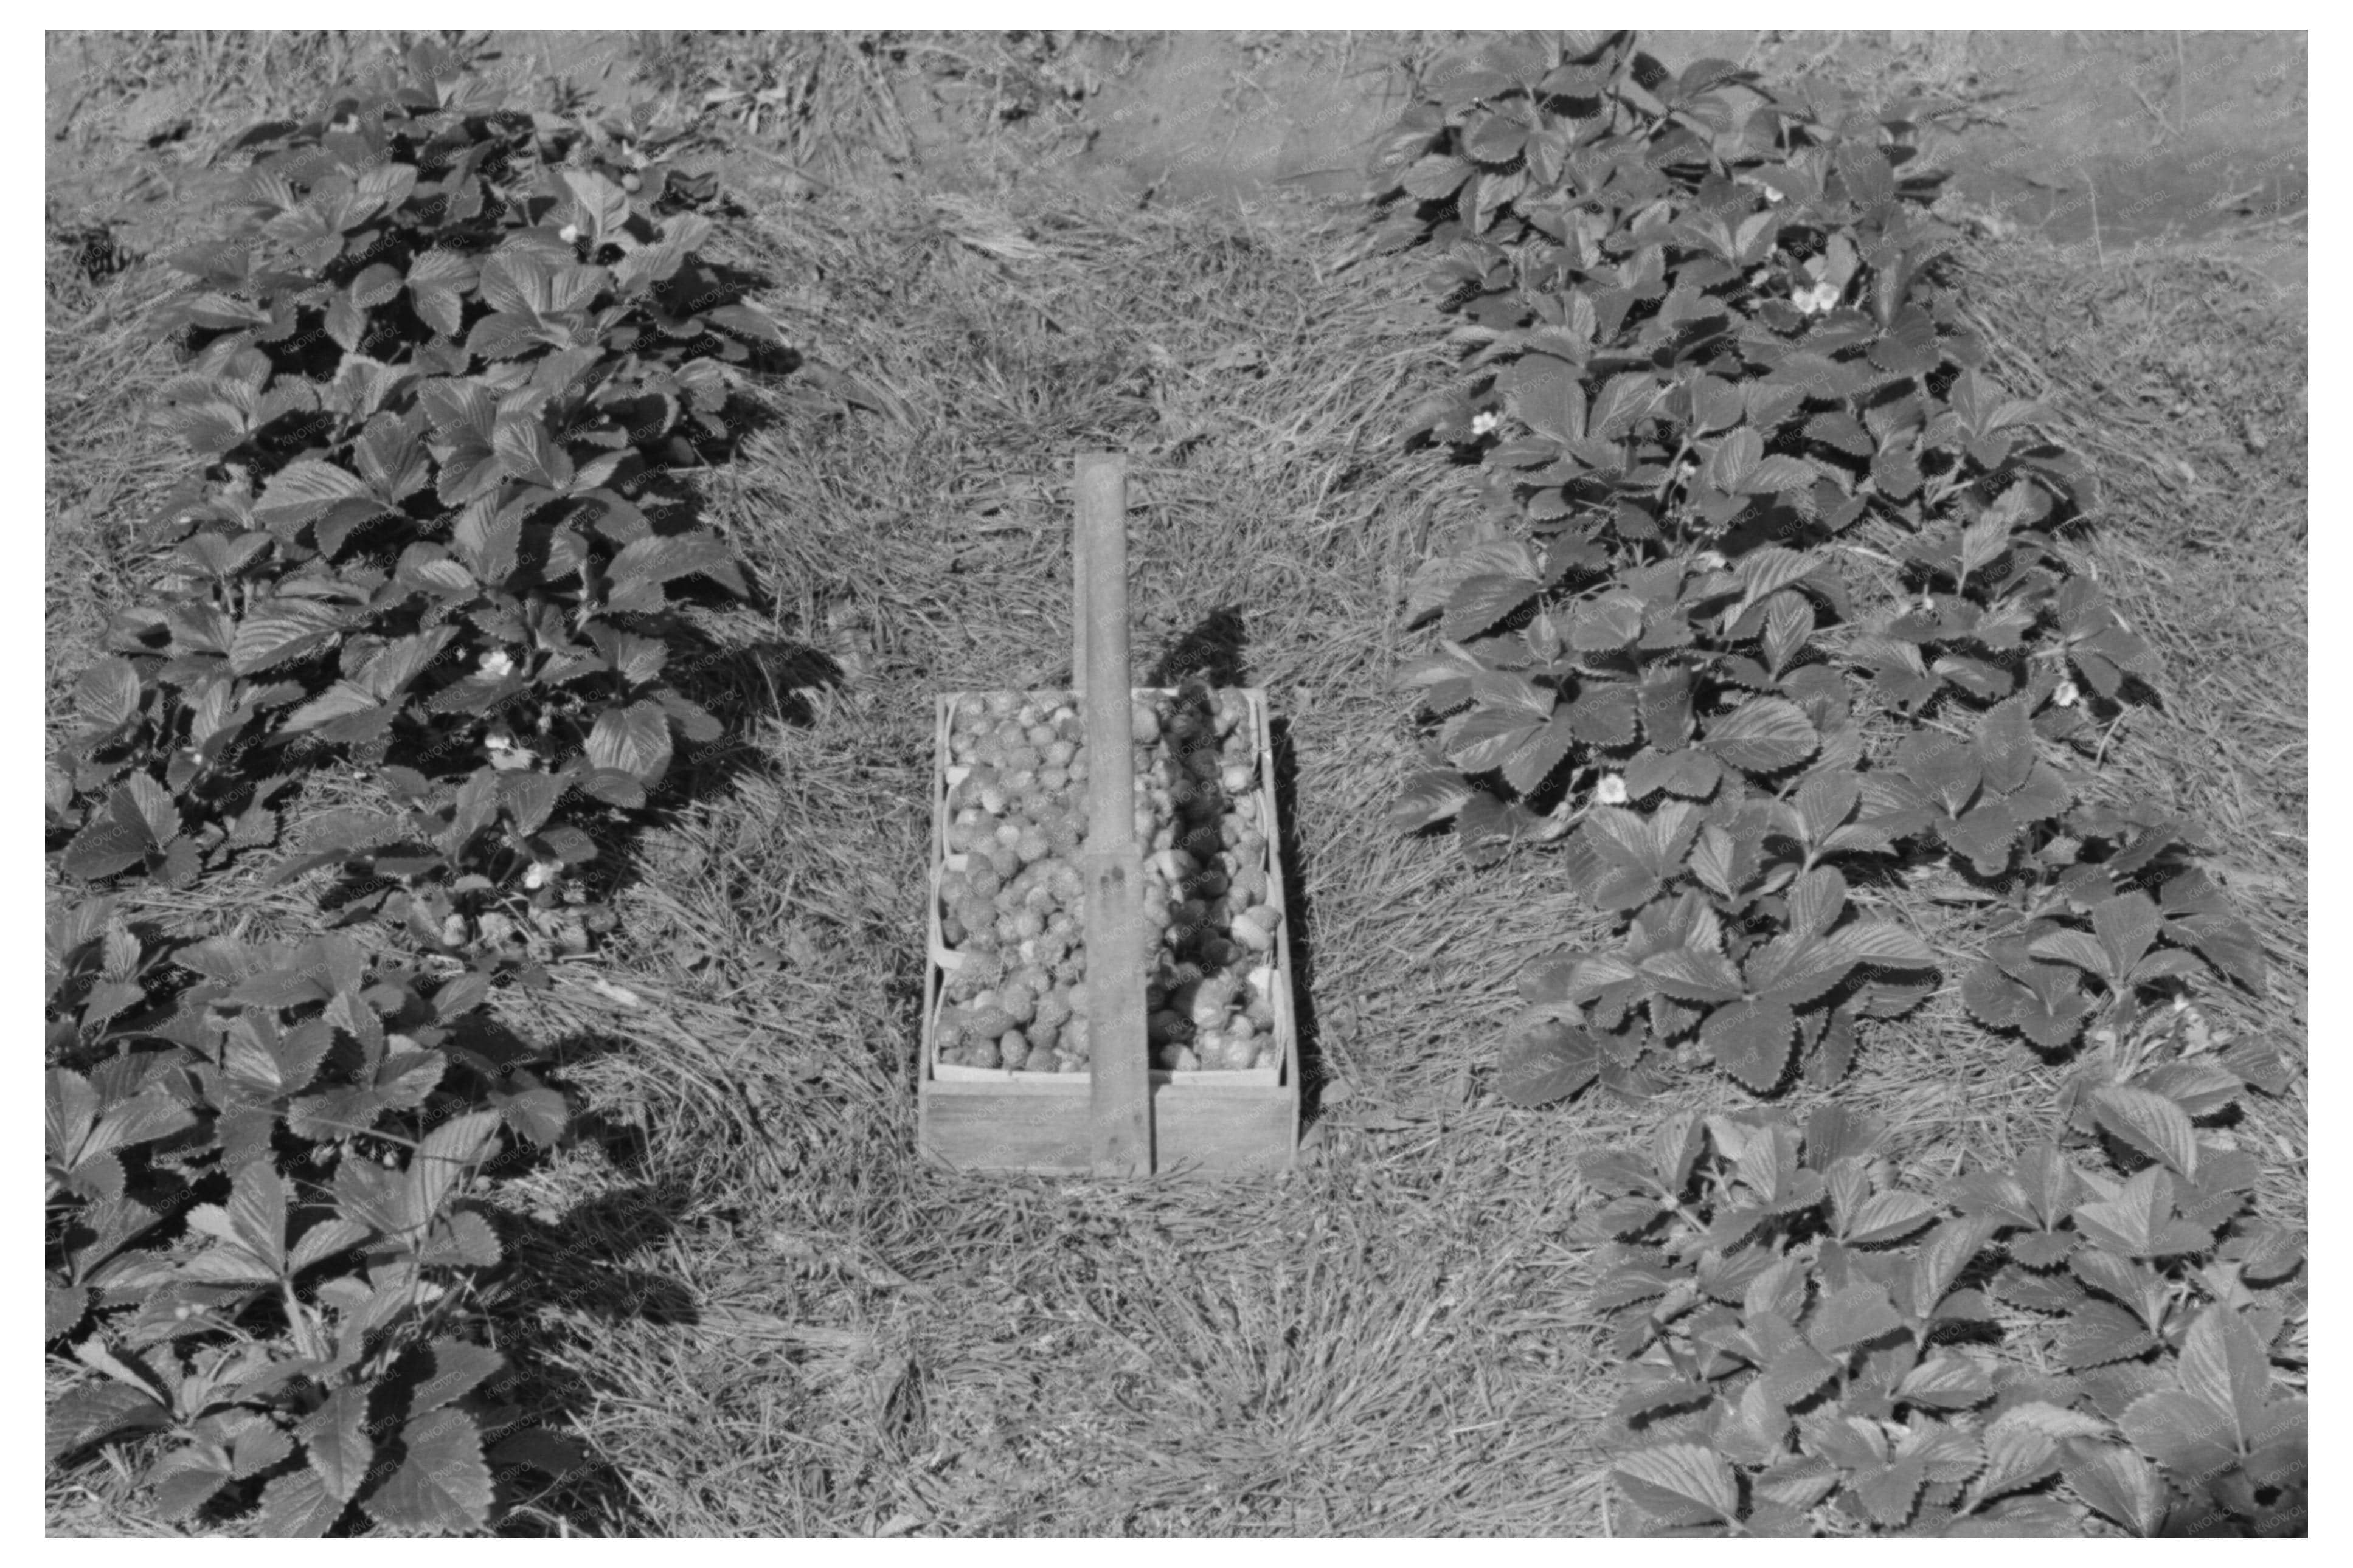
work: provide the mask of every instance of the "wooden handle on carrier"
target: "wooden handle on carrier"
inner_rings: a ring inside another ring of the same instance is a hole
[[[1086,887],[1085,923],[1094,1170],[1100,1174],[1147,1174],[1153,1170],[1140,848],[1135,839],[1126,570],[1124,457],[1092,451],[1076,458],[1074,681],[1081,700],[1089,763],[1089,822],[1082,868]]]

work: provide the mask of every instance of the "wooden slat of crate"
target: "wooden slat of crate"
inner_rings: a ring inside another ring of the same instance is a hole
[[[960,693],[941,697],[936,712],[934,826],[928,926],[930,952],[919,1074],[918,1149],[934,1163],[971,1170],[1043,1174],[1082,1174],[1092,1171],[1091,1084],[1088,1076],[945,1068],[937,1062],[935,1035],[945,984],[937,885],[945,862],[946,793],[952,712]],[[1282,1065],[1273,1070],[1173,1072],[1155,1068],[1150,1075],[1156,1166],[1163,1173],[1208,1175],[1282,1169],[1291,1163],[1296,1148],[1300,1071],[1287,922],[1289,901],[1282,878],[1269,709],[1262,689],[1242,688],[1258,749],[1260,829],[1267,840],[1271,903],[1283,916],[1272,934],[1273,1007]],[[1137,698],[1166,694],[1138,688]]]

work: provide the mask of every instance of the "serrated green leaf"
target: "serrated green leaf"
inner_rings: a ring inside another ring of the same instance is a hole
[[[2071,1313],[2062,1331],[2057,1351],[2060,1363],[2073,1372],[2139,1358],[2158,1342],[2137,1319],[2122,1309],[2099,1300],[2082,1300],[2070,1304],[2063,1300],[2054,1304]],[[2011,1291],[2004,1289],[2005,1298],[2011,1298]]]
[[[391,1528],[418,1533],[463,1534],[481,1530],[489,1520],[493,1486],[474,1418],[461,1411],[442,1407],[406,1423],[393,1458],[397,1466],[381,1483],[358,1500],[372,1518]]]
[[[1462,579],[1449,595],[1442,633],[1450,639],[1460,642],[1482,634],[1523,606],[1541,590],[1542,584],[1527,577],[1481,573]]]
[[[407,1409],[414,1417],[458,1402],[497,1373],[505,1366],[505,1358],[496,1351],[462,1341],[444,1338],[434,1341],[429,1347],[430,1371],[411,1391]]]
[[[1941,1210],[1939,1205],[1919,1194],[1901,1190],[1888,1190],[1873,1194],[1859,1204],[1841,1233],[1845,1240],[1862,1245],[1894,1241],[1918,1230]]]
[[[1523,1016],[1506,1032],[1501,1049],[1498,1088],[1512,1103],[1528,1108],[1544,1105],[1572,1096],[1593,1082],[1599,1072],[1599,1050],[1587,1032],[1540,1009]]]
[[[125,1431],[160,1430],[171,1426],[171,1412],[150,1393],[115,1382],[88,1384],[71,1390],[48,1404],[46,1418],[45,1454],[52,1464],[93,1443]]]
[[[1919,1456],[1909,1456],[1881,1468],[1858,1474],[1850,1479],[1850,1489],[1873,1521],[1887,1527],[1900,1526],[1909,1519],[1926,1479],[1926,1464]]]
[[[261,1533],[275,1538],[322,1538],[340,1521],[347,1505],[345,1500],[336,1497],[315,1472],[306,1468],[288,1472],[270,1480],[263,1489],[260,1514]]]
[[[2253,1445],[2264,1431],[2267,1397],[2273,1378],[2263,1341],[2243,1315],[2223,1303],[2214,1301],[2199,1312],[2185,1335],[2178,1368],[2183,1391],[2205,1402],[2221,1415],[2225,1431],[2242,1451]]]
[[[402,1203],[403,1230],[417,1231],[441,1211],[443,1204],[473,1166],[486,1157],[496,1145],[501,1121],[499,1111],[485,1109],[471,1111],[445,1120],[426,1135],[409,1161],[404,1179]]]
[[[2118,1425],[2136,1448],[2177,1475],[2190,1479],[2218,1476],[2232,1468],[2239,1458],[2228,1413],[2189,1393],[2161,1391],[2143,1395],[2123,1413]]]
[[[2160,1093],[2130,1085],[2107,1085],[2094,1089],[2090,1095],[2095,1117],[2103,1127],[2144,1154],[2161,1160],[2185,1180],[2196,1181],[2199,1146],[2189,1118],[2181,1106]]]
[[[609,708],[600,715],[585,746],[588,758],[596,767],[627,773],[649,786],[658,784],[666,772],[672,755],[668,720],[658,704],[642,701],[621,708]]]
[[[307,656],[323,647],[333,637],[341,618],[334,609],[314,600],[280,596],[250,609],[237,625],[229,649],[229,667],[234,675],[249,676]]]
[[[1664,1524],[1730,1522],[1737,1516],[1737,1492],[1732,1471],[1720,1456],[1698,1445],[1683,1443],[1641,1448],[1623,1457],[1613,1466],[1612,1475],[1630,1500]]]
[[[1765,1093],[1776,1087],[1788,1068],[1796,1033],[1796,1016],[1788,1005],[1776,1000],[1736,1000],[1713,1009],[1702,1026],[1700,1037],[1715,1062],[1755,1092]]]
[[[1743,995],[1744,987],[1738,973],[1722,955],[1704,950],[1675,948],[1651,954],[1641,961],[1638,973],[1651,984],[1676,999],[1706,1003],[1728,1002]]]
[[[196,1511],[234,1478],[227,1456],[210,1445],[193,1445],[166,1452],[149,1470],[143,1480],[150,1490],[151,1503],[159,1518],[179,1521]]]
[[[316,1476],[327,1497],[338,1503],[347,1502],[366,1479],[376,1449],[367,1432],[367,1395],[364,1388],[347,1386],[336,1389],[299,1426],[298,1434],[303,1444],[310,1472]]]
[[[1993,1397],[1996,1391],[1991,1376],[1974,1361],[1956,1353],[1941,1353],[1917,1363],[1903,1379],[1896,1391],[1900,1398],[1926,1407],[1947,1410],[1968,1409]]]
[[[2086,1505],[2136,1536],[2154,1537],[2163,1523],[2166,1505],[2163,1484],[2148,1462],[2122,1444],[2071,1438],[2064,1442],[2061,1468],[2066,1483]]]
[[[1709,721],[1697,743],[1725,763],[1751,773],[1771,773],[1797,765],[1818,752],[1821,739],[1801,710],[1785,699],[1755,696],[1729,713]]]
[[[1835,1356],[1903,1327],[1903,1321],[1890,1301],[1885,1289],[1873,1281],[1858,1281],[1820,1301],[1804,1327],[1808,1341],[1825,1353]]]

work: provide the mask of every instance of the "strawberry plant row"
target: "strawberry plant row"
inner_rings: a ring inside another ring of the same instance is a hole
[[[123,1444],[163,1518],[225,1520],[254,1509],[266,1533],[322,1535],[367,1521],[406,1533],[480,1531],[522,1495],[519,1465],[560,1473],[579,1460],[568,1442],[524,1425],[481,1311],[502,1247],[479,1194],[485,1171],[565,1134],[565,1097],[535,1076],[539,1053],[483,1014],[495,980],[546,985],[545,959],[585,952],[614,917],[588,890],[599,838],[625,829],[669,773],[676,747],[720,733],[670,673],[700,639],[678,610],[685,578],[740,595],[748,584],[725,541],[660,506],[655,469],[723,453],[755,372],[795,363],[777,330],[705,256],[716,182],[675,162],[687,144],[636,112],[604,121],[530,113],[429,40],[362,89],[331,91],[311,119],[254,127],[227,232],[170,259],[187,280],[156,317],[184,355],[159,414],[197,465],[153,518],[145,542],[165,555],[160,599],[118,614],[74,694],[79,727],[47,784],[51,855],[71,882],[181,889],[279,840],[285,794],[322,763],[356,764],[385,804],[322,814],[274,879],[329,870],[328,924],[377,926],[368,947],[340,931],[276,947],[149,930],[111,900],[52,891],[47,998],[47,1344],[92,1373],[49,1410],[49,1458]]]
[[[1439,623],[1435,649],[1399,669],[1430,729],[1392,820],[1407,832],[1448,823],[1474,867],[1544,845],[1611,931],[1527,965],[1501,1048],[1504,1095],[1536,1106],[1600,1086],[1635,1099],[1661,1092],[1671,1068],[1713,1065],[1759,1095],[1843,1079],[1865,1021],[1915,1006],[1947,967],[1881,889],[1924,884],[1979,917],[1961,999],[1973,1017],[2072,1066],[2059,1109],[2068,1140],[2109,1160],[2106,1174],[2049,1148],[1937,1199],[1884,1185],[1869,1133],[1831,1110],[1799,1131],[1774,1116],[1672,1120],[1647,1165],[1612,1156],[1593,1169],[1620,1264],[1597,1298],[1649,1379],[1628,1401],[1619,1484],[1660,1529],[1712,1533],[2069,1531],[2095,1513],[2133,1533],[2299,1531],[2303,1404],[2274,1398],[2272,1363],[2294,1359],[2301,1244],[2252,1213],[2254,1163],[2216,1129],[2245,1090],[2280,1092],[2287,1069],[2261,1041],[2218,1047],[2188,1002],[2197,981],[2266,984],[2261,944],[2199,866],[2199,827],[2123,799],[2098,776],[2099,736],[2160,675],[2151,651],[2069,555],[2100,494],[2085,465],[2049,437],[2050,411],[2000,388],[1965,315],[1920,134],[1936,104],[1906,100],[1876,111],[1774,88],[1721,60],[1671,73],[1620,33],[1504,35],[1435,70],[1377,156],[1373,249],[1430,248],[1465,373],[1408,423],[1481,469],[1485,518],[1409,584],[1409,616]],[[2054,1380],[1949,1343],[1991,1333],[1992,1304],[2068,1315]],[[1991,1295],[1973,1288],[2014,1224]]]
[[[1548,1026],[1506,1037],[1505,1092],[1535,1103],[1595,1083],[1643,1095],[1679,1055],[1714,1063],[1757,1092],[1844,1073],[1859,1020],[1901,1011],[1929,993],[1942,966],[1915,933],[1856,899],[1848,875],[1873,863],[1947,861],[1960,895],[1985,906],[1990,950],[1963,991],[1979,1018],[2057,1051],[2096,1018],[2128,1026],[2141,1006],[2207,972],[2261,987],[2259,944],[2194,864],[2197,828],[2103,798],[2087,742],[2158,670],[2094,582],[2071,571],[2063,541],[2098,498],[2089,470],[2045,435],[2049,413],[1993,384],[1949,273],[1950,232],[1924,211],[1937,177],[1917,170],[1921,104],[1871,114],[1776,90],[1721,61],[1671,75],[1619,33],[1506,36],[1435,74],[1381,152],[1377,247],[1430,246],[1468,361],[1462,386],[1426,403],[1407,433],[1449,442],[1480,464],[1488,517],[1467,546],[1426,563],[1409,586],[1409,614],[1440,620],[1438,647],[1398,671],[1433,731],[1392,818],[1407,831],[1451,821],[1464,856],[1484,866],[1518,846],[1558,845],[1566,875],[1623,933],[1616,944],[1545,961],[1536,987]]]

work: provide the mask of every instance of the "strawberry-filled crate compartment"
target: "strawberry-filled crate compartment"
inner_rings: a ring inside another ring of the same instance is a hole
[[[1072,690],[953,693],[938,700],[927,994],[920,1085],[920,1138],[926,1155],[950,1164],[1050,1173],[1089,1170],[1092,1066],[1083,856],[1090,824],[1087,729]],[[1145,1039],[1117,1045],[1146,1053],[1156,1167],[1209,1173],[1288,1164],[1296,1132],[1298,1068],[1267,700],[1260,689],[1215,689],[1197,682],[1174,689],[1134,689],[1128,724],[1145,994]]]

